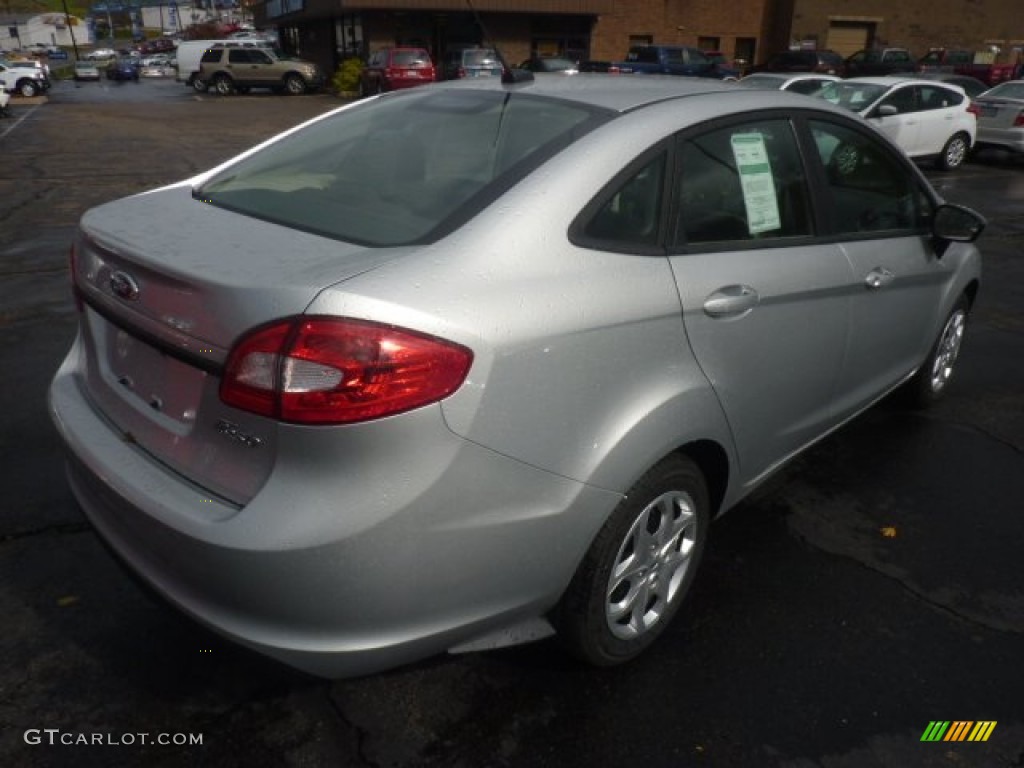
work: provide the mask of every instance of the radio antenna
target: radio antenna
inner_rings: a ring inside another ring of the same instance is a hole
[[[505,59],[498,46],[492,40],[480,16],[470,0],[466,0],[467,5],[472,13],[475,21],[480,30],[485,43],[495,51],[502,69],[501,82],[505,84],[512,84],[533,81],[534,77],[532,72],[517,68],[511,68]]]

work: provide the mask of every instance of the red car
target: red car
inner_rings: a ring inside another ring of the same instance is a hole
[[[430,55],[425,49],[417,48],[396,47],[380,49],[372,55],[360,74],[359,91],[361,96],[413,87],[433,82],[436,78],[436,70]]]

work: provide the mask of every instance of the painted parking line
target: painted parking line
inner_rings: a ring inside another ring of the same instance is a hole
[[[5,128],[0,134],[0,139],[2,139],[12,132],[17,128],[42,105],[38,104],[31,107],[25,114],[20,117],[16,118],[14,122]]]

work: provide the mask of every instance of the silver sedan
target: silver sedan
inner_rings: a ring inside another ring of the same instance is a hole
[[[895,389],[917,407],[932,403],[949,387],[982,272],[975,240],[985,224],[975,212],[945,203],[903,153],[855,114],[803,96],[674,77],[617,78],[584,75],[507,84],[492,77],[433,85],[360,101],[310,122],[192,179],[94,208],[83,216],[70,259],[79,335],[50,387],[51,414],[68,449],[68,479],[87,516],[116,552],[174,605],[230,638],[297,667],[329,677],[368,673],[438,653],[492,648],[556,634],[573,653],[599,666],[627,662],[656,640],[683,603],[716,518],[792,457]]]
[[[973,107],[977,116],[977,142],[979,147],[991,147],[1004,149],[1019,153],[1024,152],[1024,80],[1016,80],[1003,83],[983,93],[975,98]]]

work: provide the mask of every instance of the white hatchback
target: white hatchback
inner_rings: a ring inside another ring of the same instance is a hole
[[[896,143],[910,157],[916,159],[934,159],[940,169],[951,170],[962,165],[976,140],[976,115],[966,94],[960,87],[946,83],[899,77],[865,77],[848,79],[828,84],[813,95],[860,114]]]

